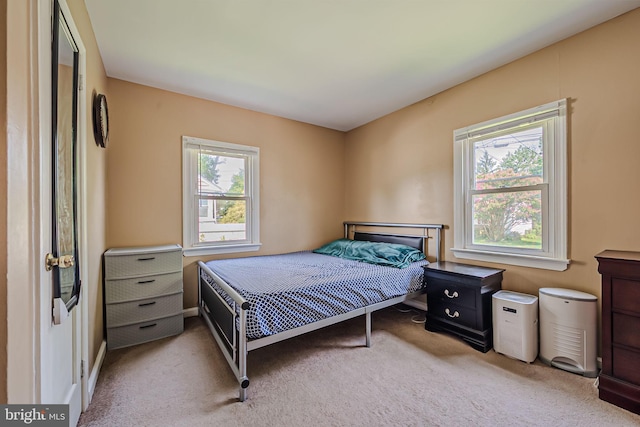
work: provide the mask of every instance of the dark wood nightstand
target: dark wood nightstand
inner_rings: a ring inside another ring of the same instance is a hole
[[[428,331],[447,332],[455,335],[466,341],[474,348],[485,353],[492,348],[493,342],[492,319],[492,295],[501,289],[502,276],[503,270],[449,262],[440,262],[424,266],[424,281],[427,291],[427,311],[425,327]]]

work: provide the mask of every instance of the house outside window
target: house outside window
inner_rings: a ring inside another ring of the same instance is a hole
[[[185,255],[203,255],[207,254],[252,251],[259,249],[259,149],[255,147],[184,136],[183,141],[183,246]]]
[[[564,271],[569,263],[567,256],[567,150],[566,100],[561,100],[454,131],[454,255],[459,258]]]

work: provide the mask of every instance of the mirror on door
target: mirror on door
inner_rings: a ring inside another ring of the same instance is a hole
[[[79,55],[78,50],[57,0],[54,0],[52,55],[52,235],[52,252],[47,258],[47,267],[53,271],[54,323],[60,323],[78,302],[80,287],[80,281],[78,257],[77,214],[77,181],[78,97],[78,74]]]

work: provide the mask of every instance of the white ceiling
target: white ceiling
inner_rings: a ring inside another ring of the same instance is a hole
[[[100,51],[108,76],[343,131],[349,130],[423,99],[640,6],[640,0],[85,0]]]

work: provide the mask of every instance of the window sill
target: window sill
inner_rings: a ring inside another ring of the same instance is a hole
[[[539,257],[528,255],[500,253],[494,252],[452,248],[451,250],[457,258],[468,259],[496,263],[521,266],[558,271],[563,271],[567,269],[570,262],[570,259],[563,259]]]
[[[197,256],[217,254],[235,253],[256,251],[260,249],[262,243],[246,243],[248,244],[225,245],[216,246],[198,247],[187,248],[183,249],[183,256]]]

